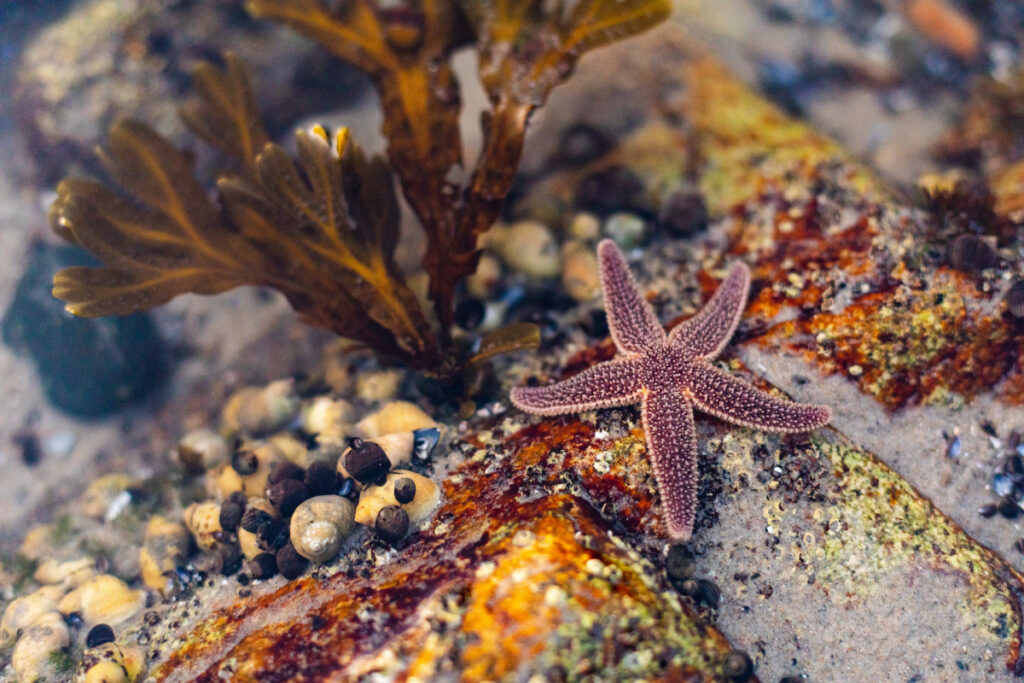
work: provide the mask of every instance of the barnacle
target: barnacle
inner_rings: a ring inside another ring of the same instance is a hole
[[[370,74],[381,96],[388,160],[366,157],[342,129],[333,142],[319,126],[297,134],[297,161],[272,142],[260,122],[251,87],[241,64],[228,54],[223,69],[204,63],[194,73],[199,99],[182,108],[182,118],[196,133],[231,159],[234,169],[218,178],[219,203],[192,176],[193,159],[141,123],[117,122],[100,159],[121,193],[93,180],[70,179],[61,184],[50,217],[57,232],[99,256],[105,268],[69,268],[56,275],[54,293],[77,315],[123,314],[159,305],[184,292],[215,294],[247,283],[279,289],[305,321],[361,342],[417,368],[450,371],[455,367],[450,334],[455,286],[474,271],[480,256],[477,240],[493,223],[511,186],[522,148],[528,116],[569,75],[582,53],[645,29],[668,16],[668,0],[493,0],[488,2],[431,0],[384,8],[372,0],[326,3],[315,0],[249,0],[251,13],[287,23]],[[459,94],[449,58],[454,48],[474,40],[480,57],[481,79],[493,107],[483,115],[484,146],[474,168],[464,169],[459,128]],[[439,329],[435,332],[392,259],[400,220],[391,171],[428,237],[424,263]],[[517,330],[503,336],[502,351],[536,344],[536,335]]]

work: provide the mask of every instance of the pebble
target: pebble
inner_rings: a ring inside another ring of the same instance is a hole
[[[382,370],[371,372],[363,372],[358,375],[355,383],[356,395],[365,402],[377,402],[391,400],[397,393],[403,377],[402,373],[396,370]]]
[[[501,279],[502,269],[499,260],[490,254],[484,253],[480,259],[476,271],[466,279],[467,293],[479,300],[489,300],[494,294],[497,286]]]
[[[707,228],[709,218],[707,208],[703,197],[699,191],[691,190],[677,190],[666,199],[658,214],[657,221],[658,227],[677,237],[688,237]]]
[[[18,639],[11,655],[11,663],[18,681],[53,680],[57,677],[47,674],[52,670],[51,657],[54,653],[64,650],[70,643],[70,633],[63,617],[59,612],[51,611],[42,615],[29,626]]]
[[[300,425],[306,433],[329,436],[344,437],[350,429],[351,423],[354,416],[354,410],[351,404],[344,400],[321,396],[314,399],[302,408]]]
[[[64,614],[79,613],[86,624],[106,623],[113,625],[121,623],[145,607],[145,595],[144,591],[132,590],[123,580],[108,574],[101,574],[65,595],[58,605],[59,611]]]
[[[992,517],[996,514],[997,510],[997,505],[990,503],[982,506],[978,509],[978,514],[984,518],[988,518]]]
[[[298,414],[299,400],[294,391],[294,379],[285,379],[272,382],[264,387],[247,387],[238,391],[229,398],[222,411],[222,423],[229,433],[243,433],[255,436],[268,434],[283,428]]]
[[[646,226],[644,220],[635,214],[627,212],[616,212],[606,218],[603,227],[604,234],[613,240],[621,249],[630,249],[642,243]]]
[[[356,431],[365,438],[372,438],[386,434],[423,429],[437,426],[433,419],[415,404],[404,401],[395,401],[387,404],[377,411],[367,416],[356,424]]]
[[[997,505],[997,509],[1001,516],[1007,519],[1016,519],[1020,513],[1020,509],[1012,499],[1008,497],[1003,497]]]
[[[184,435],[176,448],[177,458],[189,473],[196,474],[222,465],[230,459],[230,450],[226,441],[223,437],[209,429],[204,428],[192,430]]]
[[[561,267],[558,244],[552,232],[544,225],[535,221],[521,221],[508,226],[496,226],[492,228],[488,237],[488,244],[502,259],[509,268],[530,277],[545,278],[557,276]]]
[[[1010,477],[1002,473],[997,473],[993,476],[992,485],[992,491],[998,496],[1003,497],[1008,495],[1013,491],[1014,483]]]
[[[574,299],[581,302],[589,301],[597,297],[601,291],[600,277],[597,260],[593,250],[581,242],[571,240],[562,245],[562,285],[566,292]]]
[[[569,223],[568,232],[571,238],[586,242],[595,242],[600,236],[601,221],[595,214],[588,212],[576,212]]]
[[[335,495],[324,495],[311,498],[301,503],[292,515],[290,523],[290,538],[296,552],[312,562],[323,563],[333,558],[337,553],[343,541],[355,528],[355,506],[346,498]]]

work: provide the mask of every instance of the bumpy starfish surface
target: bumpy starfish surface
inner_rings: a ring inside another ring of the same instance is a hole
[[[669,535],[677,541],[691,537],[697,502],[697,451],[693,407],[735,424],[775,432],[805,432],[828,423],[831,416],[830,408],[796,403],[775,398],[735,378],[709,363],[723,350],[738,325],[748,294],[751,273],[743,263],[735,263],[718,289],[702,310],[676,327],[668,336],[638,289],[621,252],[611,240],[603,240],[598,247],[601,282],[611,336],[621,355],[558,383],[541,387],[513,389],[509,398],[520,410],[541,415],[553,415],[642,403],[642,421],[646,434],[648,453],[662,498]]]

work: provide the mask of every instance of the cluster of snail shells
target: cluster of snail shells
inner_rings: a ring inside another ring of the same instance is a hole
[[[145,592],[131,589],[123,580],[111,575],[98,573],[91,557],[65,561],[46,560],[34,571],[33,578],[42,585],[33,592],[9,602],[0,620],[0,647],[14,642],[11,660],[17,681],[34,681],[47,676],[52,667],[52,655],[70,646],[71,636],[66,620],[68,614],[77,613],[86,625],[121,623],[137,613],[145,604]],[[90,682],[106,679],[91,677]]]

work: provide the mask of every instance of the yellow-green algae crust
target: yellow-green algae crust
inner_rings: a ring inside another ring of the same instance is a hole
[[[700,176],[700,186],[711,214],[720,214],[759,196],[768,189],[784,191],[795,181],[814,179],[821,165],[832,163],[842,164],[850,170],[844,181],[849,188],[869,198],[877,200],[885,196],[877,179],[862,166],[851,163],[849,155],[838,143],[785,114],[775,106],[750,90],[712,59],[696,59],[685,65],[685,81],[688,92],[684,111],[698,150],[705,163]]]
[[[1022,578],[988,550],[968,537],[962,529],[940,512],[901,477],[871,454],[840,440],[815,439],[814,443],[823,457],[828,458],[840,482],[839,501],[821,511],[826,525],[824,543],[812,555],[819,580],[830,586],[856,594],[870,592],[886,572],[917,562],[928,562],[939,569],[943,565],[964,574],[971,588],[968,597],[957,606],[968,623],[977,623],[996,642],[1005,643],[1008,636],[1021,634],[1021,620],[1019,599],[997,572],[1010,572],[1019,584]]]
[[[900,476],[871,453],[856,447],[834,432],[818,432],[807,442],[826,469],[826,478],[817,491],[820,499],[807,503],[788,504],[778,492],[783,489],[775,478],[762,483],[755,474],[764,466],[755,462],[751,452],[758,447],[774,448],[773,464],[782,461],[776,437],[743,430],[730,432],[707,443],[708,450],[721,453],[721,465],[738,487],[765,492],[761,512],[768,534],[778,536],[778,547],[793,558],[791,579],[818,586],[838,604],[877,595],[885,579],[897,571],[924,564],[936,571],[950,570],[964,577],[970,588],[956,607],[963,617],[962,628],[976,627],[989,641],[1009,649],[1009,662],[1015,660],[1022,626],[1020,595],[1022,577],[991,551],[978,544]]]

